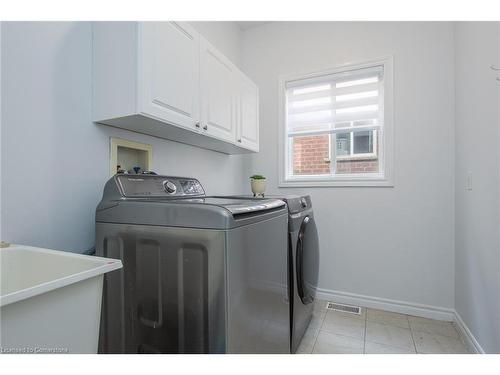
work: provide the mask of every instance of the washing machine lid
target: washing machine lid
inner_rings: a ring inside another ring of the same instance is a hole
[[[102,199],[96,210],[96,222],[128,224],[170,226],[196,228],[219,229],[229,229],[286,214],[286,206],[283,201],[271,199],[261,200],[247,200],[219,197],[212,197],[206,196],[203,188],[198,180],[190,178],[165,176],[133,175],[116,175],[107,182]]]
[[[212,205],[223,207],[234,215],[238,215],[270,210],[286,206],[284,202],[276,199],[256,200],[246,200],[229,198],[219,197],[202,197],[204,198],[186,199],[182,199],[177,203],[194,203]]]

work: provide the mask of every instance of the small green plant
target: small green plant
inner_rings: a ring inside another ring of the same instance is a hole
[[[255,180],[262,180],[267,179],[264,176],[260,175],[253,175],[249,178]]]

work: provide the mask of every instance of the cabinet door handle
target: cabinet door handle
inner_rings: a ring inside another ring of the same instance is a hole
[[[242,139],[241,138],[237,140],[239,143],[242,143]]]
[[[200,122],[196,122],[195,125],[196,128],[200,128]]]
[[[204,126],[203,127],[204,130],[208,130],[208,126],[206,125]]]

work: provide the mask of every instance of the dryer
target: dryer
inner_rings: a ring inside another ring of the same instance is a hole
[[[289,276],[290,294],[291,352],[295,353],[312,318],[319,273],[319,240],[310,196],[283,196],[279,198],[283,200],[287,203],[289,214],[289,240],[290,278]]]

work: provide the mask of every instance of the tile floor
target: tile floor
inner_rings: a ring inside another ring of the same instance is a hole
[[[313,318],[296,353],[331,354],[413,354],[417,353],[442,354],[463,354],[469,352],[459,333],[452,322],[445,322],[379,310],[362,308],[362,314],[356,315],[326,309],[326,301],[319,300],[315,302]]]

